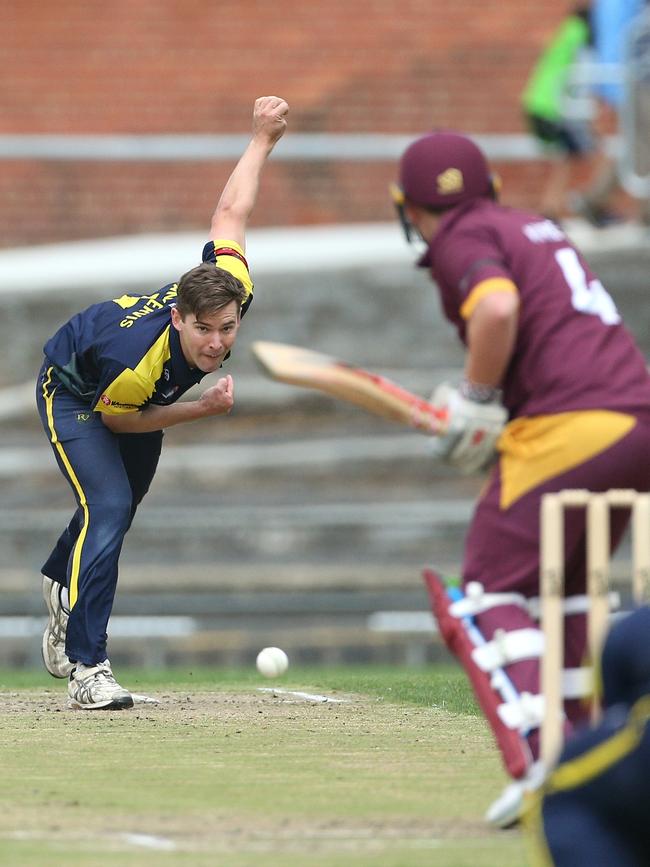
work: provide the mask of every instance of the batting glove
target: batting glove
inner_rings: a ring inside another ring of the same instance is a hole
[[[479,402],[463,395],[460,390],[445,382],[436,388],[430,400],[435,406],[448,411],[448,427],[444,433],[430,439],[430,448],[434,458],[455,467],[466,475],[472,474],[488,467],[494,459],[497,441],[507,420],[507,412],[497,399]]]

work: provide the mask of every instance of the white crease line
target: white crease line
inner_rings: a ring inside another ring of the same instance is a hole
[[[330,697],[318,694],[313,694],[305,692],[287,690],[278,688],[268,687],[263,688],[258,687],[258,691],[282,695],[287,695],[318,703],[349,703],[349,699],[342,699]]]
[[[176,849],[176,844],[169,839],[152,835],[139,833],[123,833],[118,835],[125,841],[131,844],[151,849],[169,851]]]
[[[163,851],[169,851],[177,849],[176,843],[166,838],[147,834],[137,833],[121,833],[116,836],[125,842],[141,847]],[[44,832],[26,831],[14,831],[7,834],[0,834],[0,838],[6,838],[18,840],[43,840],[52,839],[53,835]],[[69,839],[80,839],[80,835],[65,835]]]
[[[151,704],[159,704],[160,700],[156,698],[149,696],[141,694],[131,693],[134,703]]]

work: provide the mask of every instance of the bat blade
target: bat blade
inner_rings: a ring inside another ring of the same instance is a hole
[[[335,359],[325,354],[293,345],[263,341],[257,341],[252,344],[253,355],[265,373],[272,379],[286,383],[319,390],[333,397],[358,406],[370,413],[417,429],[430,434],[442,433],[445,429],[446,413],[388,379],[379,375]]]

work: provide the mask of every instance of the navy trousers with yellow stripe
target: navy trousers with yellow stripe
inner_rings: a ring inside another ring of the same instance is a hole
[[[45,363],[39,376],[36,395],[39,414],[61,471],[73,490],[78,506],[70,522],[59,538],[42,569],[43,574],[68,587],[71,611],[67,630],[66,653],[71,660],[91,665],[106,659],[107,627],[113,604],[118,575],[118,562],[125,534],[130,526],[138,506],[148,489],[156,469],[162,445],[162,432],[143,434],[114,434],[103,424],[100,412],[91,412],[88,406],[64,387]]]

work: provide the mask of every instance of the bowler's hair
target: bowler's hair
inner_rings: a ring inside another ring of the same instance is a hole
[[[246,297],[246,291],[241,281],[235,277],[228,271],[218,267],[209,262],[205,262],[185,273],[178,281],[176,307],[181,316],[185,318],[188,314],[192,314],[198,319],[204,316],[209,316],[226,306],[232,301],[236,302],[239,311]]]

